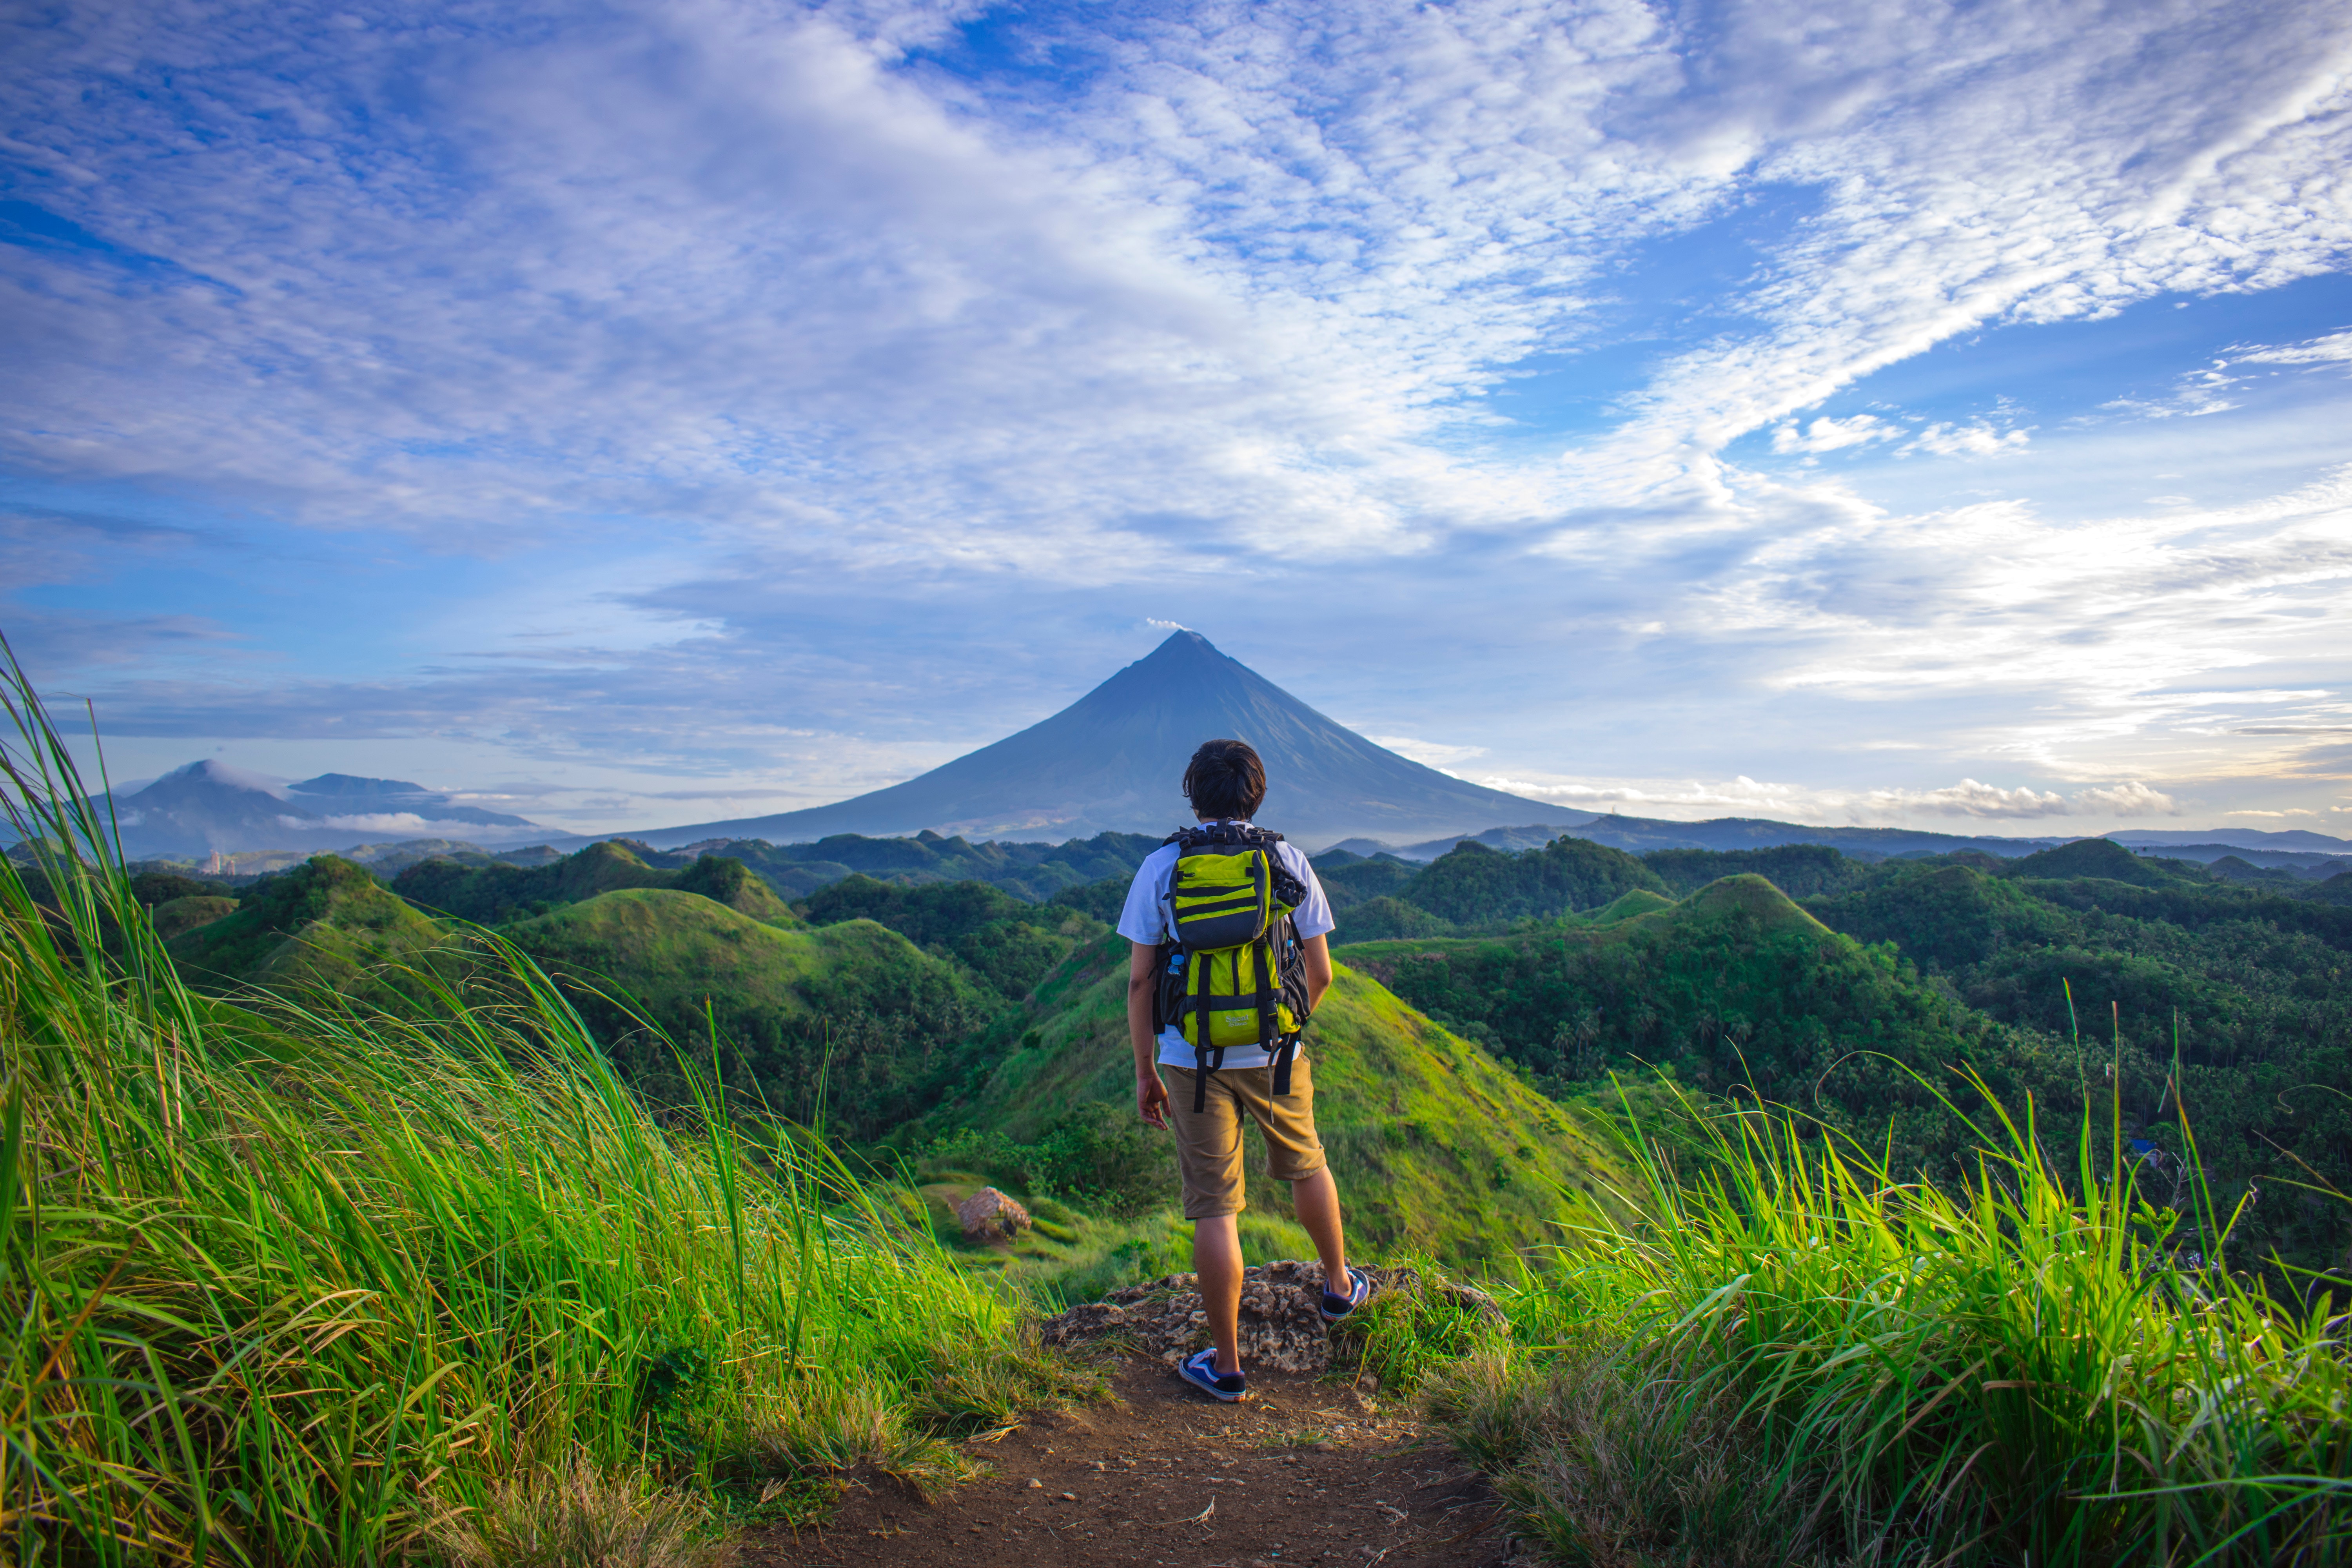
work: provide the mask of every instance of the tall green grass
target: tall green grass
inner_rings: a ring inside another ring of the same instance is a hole
[[[89,806],[69,755],[1,643],[0,693],[17,732],[5,749],[13,824],[36,851],[38,876],[0,868],[0,1300],[8,1319],[0,1397],[0,1553],[17,1563],[352,1564],[424,1557],[553,1563],[592,1538],[602,1561],[673,1561],[724,1519],[805,1499],[810,1477],[865,1461],[928,1486],[956,1471],[941,1436],[1055,1392],[1063,1374],[1020,1349],[1015,1316],[807,1139],[711,1101],[656,1116],[618,1079],[557,988],[510,946],[475,938],[462,992],[441,973],[408,976],[426,1004],[395,1016],[331,999],[227,1005],[189,992],[129,890],[110,825]]]
[[[1679,1175],[1655,1142],[1643,1152],[1647,1217],[1636,1226],[1591,1226],[1577,1247],[1504,1295],[1514,1327],[1425,1385],[1432,1414],[1499,1482],[1523,1529],[1568,1563],[1864,1562],[1945,1564],[2325,1563],[2352,1556],[2352,1380],[2338,1324],[2267,1295],[2259,1281],[2190,1253],[2190,1237],[2225,1237],[2228,1214],[2173,1215],[2139,1196],[2129,1166],[2095,1157],[2087,1126],[2070,1170],[2053,1163],[2032,1123],[2003,1126],[1963,1190],[1895,1180],[1867,1155],[1807,1142],[1795,1121],[1747,1112],[1702,1122],[1710,1157]],[[1373,1332],[1374,1362],[1408,1356],[1418,1326],[1405,1313]]]

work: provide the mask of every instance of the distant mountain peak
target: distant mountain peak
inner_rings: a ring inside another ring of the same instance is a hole
[[[1066,839],[1106,831],[1160,833],[1191,819],[1180,785],[1185,764],[1202,741],[1237,738],[1255,747],[1266,762],[1270,792],[1258,818],[1266,826],[1312,844],[1361,833],[1393,840],[1484,828],[1498,819],[1524,821],[1543,804],[1463,781],[1402,757],[1343,727],[1218,648],[1198,631],[1180,628],[1066,708],[1028,728],[907,782],[831,805],[772,816],[695,825],[639,835],[662,847],[719,836],[806,842],[839,833],[904,837],[925,830],[975,838]]]
[[[287,786],[297,794],[329,796],[423,795],[436,793],[418,784],[404,781],[362,777],[330,772]]]
[[[137,790],[117,789],[112,805],[128,855],[199,857],[216,851],[341,849],[361,837],[436,837],[461,826],[469,838],[489,837],[502,841],[541,830],[524,818],[452,803],[446,796],[406,782],[329,773],[289,787],[284,782],[207,757],[174,769]]]
[[[289,787],[283,780],[235,766],[212,757],[194,761],[163,773],[145,788],[152,790],[172,785],[215,785],[230,789],[255,791],[283,801]]]

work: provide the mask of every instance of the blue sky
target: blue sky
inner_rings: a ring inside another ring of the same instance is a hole
[[[288,779],[329,770],[419,779],[567,828],[648,826],[821,803],[906,776],[1052,712],[1182,623],[1342,721],[1435,765],[1565,805],[2037,834],[2228,825],[2352,831],[2352,25],[2335,5],[516,5],[47,7],[0,26],[0,625],[47,688],[95,701],[116,773],[139,777],[208,754]]]

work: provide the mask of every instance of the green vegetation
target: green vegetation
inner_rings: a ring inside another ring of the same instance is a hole
[[[1028,903],[988,884],[970,881],[911,885],[886,883],[857,873],[811,896],[800,908],[811,923],[824,926],[852,919],[869,919],[892,929],[935,955],[958,959],[1003,998],[1014,1001],[1026,994],[1074,946],[1100,935],[1104,922],[1079,911],[1068,901],[1041,905]]]
[[[2230,1563],[2318,1565],[2352,1556],[2352,1384],[2342,1342],[2318,1315],[2279,1306],[2214,1257],[2184,1247],[2182,1215],[2143,1190],[2129,1163],[2092,1154],[2118,1142],[2114,1106],[2105,1139],[2078,1124],[2070,1165],[2053,1163],[2048,1127],[1992,1127],[1995,1145],[1953,1189],[1909,1183],[1851,1146],[1826,1150],[1800,1125],[1752,1111],[1701,1123],[1709,1158],[1678,1173],[1656,1148],[1643,1159],[1644,1217],[1633,1226],[1594,1225],[1552,1268],[1499,1292],[1507,1331],[1406,1298],[1378,1306],[1365,1331],[1367,1362],[1388,1379],[1421,1374],[1429,1411],[1469,1458],[1492,1474],[1517,1526],[1563,1563]],[[2190,1194],[2199,1231],[2221,1236],[2232,1216],[2201,1186]]]
[[[1853,889],[1808,906],[1823,921],[1868,942],[1891,944],[1919,968],[1924,982],[2006,1027],[2001,1062],[2014,1076],[2003,1097],[2015,1109],[2017,1089],[2033,1088],[2046,1116],[2072,1120],[2103,1098],[2111,1064],[2128,1136],[2146,1140],[2177,1175],[2188,1149],[2185,1113],[2198,1121],[2208,1178],[2232,1195],[2260,1194],[2238,1230],[2243,1256],[2277,1255],[2302,1267],[2346,1270],[2352,1225],[2332,1194],[2352,1190],[2352,909],[2209,880],[2191,866],[2139,859],[2095,839],[2029,858],[1990,874],[1972,866],[1895,862],[1875,868]],[[2075,1031],[2121,1047],[2114,1061],[2067,1066]],[[2092,875],[2051,875],[2087,864]]]
[[[470,938],[456,989],[436,969],[411,969],[398,1012],[375,1012],[346,988],[314,1005],[233,1005],[188,990],[107,846],[68,757],[12,666],[4,694],[23,742],[3,755],[26,839],[76,847],[45,858],[45,905],[11,866],[0,871],[0,1276],[11,1305],[0,1474],[15,1563],[383,1563],[434,1548],[458,1563],[517,1562],[523,1542],[590,1542],[652,1516],[682,1554],[731,1518],[802,1516],[832,1495],[825,1476],[861,1464],[932,1488],[965,1470],[944,1437],[1074,1389],[1069,1373],[1019,1350],[1013,1312],[816,1144],[752,1115],[713,1084],[657,1114],[628,1089],[560,991],[511,943]],[[259,952],[390,896],[331,860],[268,891],[255,918],[205,951]],[[700,899],[695,901],[766,939],[788,936]]]
[[[395,893],[425,910],[489,926],[543,913],[614,890],[647,888],[673,889],[710,898],[752,919],[785,926],[796,923],[790,911],[765,884],[739,860],[707,855],[679,868],[656,868],[623,844],[599,841],[573,854],[531,868],[499,863],[467,865],[446,858],[424,859],[401,871],[391,886]]]
[[[1977,1073],[2011,1115],[2023,1116],[2029,1095],[2045,1117],[2070,1122],[2101,1101],[2112,1069],[2124,1109],[2124,1133],[2177,1180],[2185,1176],[2182,1103],[2203,1125],[2208,1177],[2232,1194],[2261,1194],[2238,1232],[2246,1257],[2352,1273],[2352,1217],[2330,1194],[2352,1188],[2352,910],[2216,879],[2193,864],[2142,857],[2094,838],[2008,862],[1979,854],[1860,863],[1826,849],[1655,853],[1646,858],[1675,885],[1700,887],[1676,907],[1639,889],[1576,920],[1452,941],[1410,927],[1342,951],[1435,1020],[1513,1060],[1558,1098],[1589,1096],[1608,1074],[1665,1070],[1694,1092],[1789,1104],[1879,1149],[1899,1171],[1953,1181],[1974,1156],[1975,1137],[1936,1093],[1979,1114],[1979,1089],[1951,1069]],[[1793,881],[1831,889],[1796,906],[1741,868],[1776,860]]]
[[[927,1110],[974,1072],[976,1037],[1003,1005],[957,970],[871,921],[849,921],[816,930],[779,930],[698,896],[673,889],[636,889],[610,893],[506,927],[503,935],[559,979],[586,1023],[628,1075],[659,1100],[678,1097],[686,1088],[668,1039],[692,1040],[698,1062],[718,1050],[730,1089],[779,1115],[824,1125],[860,1142],[877,1138]]]
[[[272,990],[363,996],[379,1003],[416,990],[398,972],[437,964],[436,952],[447,945],[449,932],[387,890],[362,868],[331,856],[321,856],[256,885],[229,914],[186,928],[172,941],[171,956],[193,979],[219,987],[236,984]]]
[[[1863,873],[1866,864],[1823,845],[1788,845],[1756,850],[1723,851],[1676,849],[1652,851],[1641,856],[1643,864],[1661,879],[1666,890],[1679,898],[1726,876],[1751,874],[1764,877],[1793,900],[1842,889]]]
[[[1640,860],[1622,851],[1565,837],[1538,848],[1512,856],[1467,841],[1431,864],[1398,896],[1457,926],[1496,926],[1524,919],[1544,920],[1606,905],[1624,892],[1640,888],[1664,894],[1666,885]]]
[[[226,898],[234,900],[236,890],[225,881],[192,878],[173,872],[146,871],[131,877],[130,885],[133,896],[139,903],[151,909],[184,898]]]
[[[534,871],[456,868],[442,860],[412,868],[394,887],[426,888],[470,908],[515,916],[499,933],[554,976],[583,1022],[634,1084],[665,1103],[689,1093],[668,1040],[692,1040],[698,1063],[709,1062],[714,1034],[729,1089],[777,1115],[824,1122],[849,1138],[870,1141],[928,1109],[969,1074],[976,1035],[1006,1004],[954,963],[927,954],[870,921],[845,921],[812,932],[738,861],[707,856],[680,869],[648,868],[631,850],[603,843]],[[232,913],[195,924],[173,940],[173,953],[193,980],[218,993],[363,996],[377,1005],[429,997],[417,971],[454,984],[478,963],[478,944],[387,890],[362,868],[326,855],[256,884]],[[974,943],[977,957],[1003,970],[1004,948],[983,931]],[[507,900],[517,877],[537,878],[529,901]]]
[[[1048,907],[1074,909],[1108,926],[1117,926],[1131,885],[1132,869],[1091,882],[1061,889],[1045,900]]]
[[[1335,911],[1345,910],[1369,901],[1395,895],[1419,874],[1421,866],[1385,852],[1368,858],[1334,848],[1313,858],[1311,862]]]
[[[172,899],[152,907],[151,917],[156,934],[165,941],[236,912],[239,900],[226,897],[193,896]]]
[[[1868,1131],[1874,1141],[1893,1109],[1905,1146],[1940,1152],[1960,1146],[1958,1125],[1912,1078],[1976,1056],[1991,1026],[1955,1002],[1906,978],[1892,951],[1870,950],[1823,927],[1759,876],[1718,880],[1685,902],[1611,921],[1496,938],[1364,944],[1345,949],[1347,959],[1430,1015],[1511,1058],[1562,1099],[1602,1081],[1610,1071],[1664,1068],[1701,1092],[1748,1094],[1814,1107],[1835,1124]]]
[[[986,883],[1031,902],[1043,901],[1056,892],[1117,876],[1127,877],[1161,840],[1155,837],[1106,832],[1090,839],[1055,844],[992,841],[975,845],[963,838],[927,831],[909,838],[840,835],[805,845],[774,846],[763,840],[732,840],[695,847],[697,851],[715,851],[743,861],[783,898],[797,900],[858,872],[883,882],[915,885],[970,880]]]
[[[1583,840],[1563,837],[1522,853],[1505,853],[1467,839],[1423,868],[1386,854],[1367,859],[1343,851],[1328,852],[1314,861],[1338,920],[1334,943],[1505,931],[1529,922],[1554,922],[1609,905],[1628,892],[1641,889],[1664,896],[1669,887],[1636,857]]]

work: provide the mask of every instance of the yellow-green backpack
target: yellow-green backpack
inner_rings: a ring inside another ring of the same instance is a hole
[[[1222,1064],[1226,1049],[1253,1047],[1271,1053],[1274,1094],[1288,1095],[1297,1039],[1309,1019],[1303,952],[1292,918],[1307,889],[1283,865],[1275,848],[1283,837],[1245,824],[1218,823],[1179,831],[1164,842],[1180,846],[1171,889],[1175,939],[1161,948],[1160,983],[1155,993],[1155,1031],[1174,1026],[1196,1054],[1195,1113],[1204,1109],[1207,1079]]]

